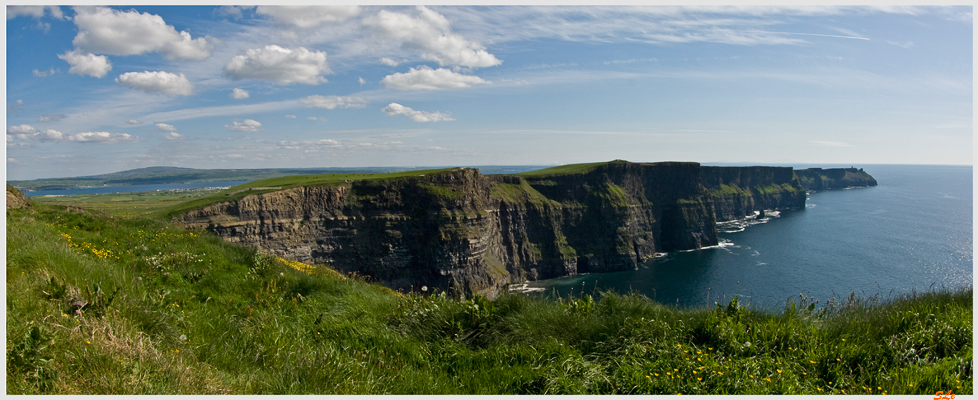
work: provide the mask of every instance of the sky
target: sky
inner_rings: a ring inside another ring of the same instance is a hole
[[[971,6],[916,7],[560,6],[136,6],[6,6],[6,176],[11,180],[92,175],[153,166],[220,168],[553,165],[622,159],[635,162],[682,161],[768,165],[819,164],[973,164],[973,19]]]

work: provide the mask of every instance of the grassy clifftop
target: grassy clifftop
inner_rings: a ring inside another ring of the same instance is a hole
[[[225,242],[205,232],[188,231],[152,218],[109,218],[87,212],[34,203],[31,210],[7,210],[7,394],[539,394],[545,393],[612,394],[668,393],[699,394],[894,394],[973,393],[972,291],[919,294],[878,303],[873,299],[842,299],[826,308],[810,307],[801,299],[781,313],[753,311],[733,303],[711,308],[679,309],[653,302],[643,296],[608,293],[550,300],[510,294],[491,302],[483,298],[458,299],[439,293],[404,295],[370,283],[369,277],[341,276],[328,268],[285,261]]]

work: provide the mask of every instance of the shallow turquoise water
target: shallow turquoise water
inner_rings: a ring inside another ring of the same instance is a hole
[[[675,252],[648,262],[637,270],[602,274],[591,274],[536,282],[529,285],[564,295],[613,289],[621,293],[636,291],[660,302],[691,306],[727,302],[734,296],[756,308],[776,309],[783,306],[787,299],[801,295],[822,302],[831,299],[848,297],[852,292],[863,297],[878,295],[883,299],[898,295],[944,287],[955,289],[973,285],[973,230],[972,167],[872,165],[863,167],[880,182],[878,187],[820,192],[810,195],[805,210],[787,211],[737,232],[737,226],[720,233],[723,242],[720,247],[687,252]]]

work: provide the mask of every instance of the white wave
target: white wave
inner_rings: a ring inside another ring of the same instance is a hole
[[[518,285],[514,284],[509,285],[508,289],[510,292],[527,293],[537,292],[541,292],[546,290],[545,288],[537,287],[530,287],[528,283],[524,282],[524,283]]]

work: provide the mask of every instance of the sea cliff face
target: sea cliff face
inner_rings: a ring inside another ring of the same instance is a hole
[[[616,161],[565,172],[501,176],[486,176],[467,168],[394,179],[360,180],[325,186],[306,186],[253,195],[183,213],[178,219],[189,227],[206,229],[230,241],[260,248],[297,261],[329,264],[338,270],[367,275],[387,286],[406,289],[426,286],[494,297],[506,284],[592,272],[629,270],[658,253],[717,245],[716,222],[743,218],[760,210],[803,209],[806,192],[790,167],[703,167],[696,163],[663,163],[641,164]]]

